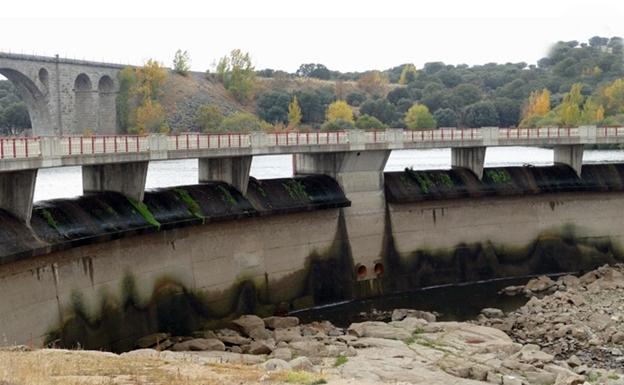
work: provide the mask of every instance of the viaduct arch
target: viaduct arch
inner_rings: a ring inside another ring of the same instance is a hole
[[[33,135],[42,136],[68,135],[89,133],[112,134],[116,132],[116,110],[115,99],[118,91],[117,74],[124,67],[120,65],[48,57],[0,53],[0,73],[14,84],[27,106],[32,123]]]

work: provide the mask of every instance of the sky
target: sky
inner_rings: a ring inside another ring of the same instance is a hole
[[[592,36],[624,36],[624,1],[587,0],[537,1],[472,0],[468,1],[435,0],[427,1],[391,0],[371,1],[310,0],[306,1],[284,0],[241,1],[161,0],[144,1],[128,0],[66,0],[42,1],[20,0],[3,3],[0,13],[0,51],[63,57],[139,65],[152,57],[170,67],[176,49],[188,50],[192,69],[199,71],[210,69],[218,59],[236,48],[249,52],[257,69],[270,68],[293,72],[303,63],[322,63],[332,70],[351,71],[388,68],[404,63],[414,63],[418,67],[429,61],[442,61],[449,64],[482,64],[490,62],[520,62],[535,63],[548,52],[550,45],[559,40],[585,41]]]

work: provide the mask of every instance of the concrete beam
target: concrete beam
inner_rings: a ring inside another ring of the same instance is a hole
[[[470,170],[481,180],[483,175],[484,161],[485,159],[486,147],[467,147],[465,148],[452,148],[451,153],[452,157],[451,164],[453,168],[465,168]]]
[[[237,157],[217,158],[198,158],[199,183],[203,183],[213,181],[220,181],[228,183],[238,189],[243,195],[246,194],[249,178],[252,156],[241,156]]]
[[[29,225],[31,217],[35,185],[36,182],[37,170],[29,170],[0,173],[0,208],[6,210],[25,223]]]
[[[569,166],[573,168],[577,175],[580,176],[582,167],[583,151],[583,144],[579,145],[564,145],[554,146],[554,164],[564,164]]]
[[[345,192],[376,191],[383,190],[383,171],[391,151],[387,150],[371,150],[369,151],[358,151],[331,153],[309,153],[293,154],[293,170],[295,174],[324,174],[334,177]]]
[[[124,163],[82,166],[83,190],[85,194],[98,192],[109,191],[117,192],[138,201],[142,201],[144,193],[148,166],[148,162],[134,162],[130,163]]]

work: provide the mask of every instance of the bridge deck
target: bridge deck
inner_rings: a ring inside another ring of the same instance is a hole
[[[9,171],[51,167],[195,158],[208,158],[300,153],[416,149],[504,146],[544,146],[586,144],[605,144],[624,143],[624,127],[589,127],[568,128],[499,128],[419,130],[392,129],[368,131],[306,132],[202,134],[194,133],[170,135],[155,134],[147,135],[34,137],[0,137],[0,171]]]

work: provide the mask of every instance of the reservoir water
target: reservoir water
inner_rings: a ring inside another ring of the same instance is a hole
[[[77,196],[82,194],[82,177],[80,167],[66,167],[39,170],[34,197],[34,201]],[[197,184],[198,170],[197,160],[193,159],[186,160],[151,162],[148,171],[146,185],[146,189],[191,184]],[[553,161],[553,150],[531,147],[491,147],[486,150],[485,167],[504,166],[519,166],[527,164],[538,166],[551,165]],[[451,156],[450,149],[434,149],[432,150],[414,150],[392,151],[384,171],[399,171],[409,167],[418,170],[433,169],[450,169]],[[259,179],[266,179],[292,176],[292,155],[273,155],[254,157],[251,168],[251,175]],[[584,163],[624,162],[624,150],[585,150],[584,155]]]

